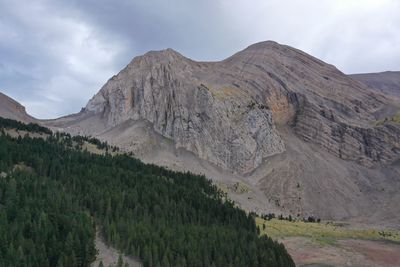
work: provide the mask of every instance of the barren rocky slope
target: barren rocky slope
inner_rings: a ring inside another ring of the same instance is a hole
[[[150,52],[135,58],[120,73],[109,80],[80,113],[55,120],[43,121],[46,126],[76,134],[84,134],[96,136],[133,153],[144,161],[163,165],[176,169],[204,173],[228,191],[231,197],[244,208],[264,212],[281,212],[299,216],[314,215],[327,219],[348,219],[376,222],[383,217],[389,223],[398,224],[400,216],[399,200],[400,180],[399,160],[400,156],[400,125],[390,122],[376,126],[376,121],[383,117],[397,112],[400,104],[342,73],[334,67],[296,49],[273,42],[264,42],[253,45],[221,62],[195,62],[170,49]],[[237,184],[242,184],[247,190],[237,190]]]
[[[355,74],[349,76],[364,83],[374,89],[378,91],[400,99],[400,71],[386,71],[388,72],[375,73],[359,74]]]
[[[26,122],[33,122],[36,120],[35,119],[27,114],[24,106],[4,94],[0,92],[0,114],[2,117],[21,121]]]
[[[221,167],[241,173],[248,173],[256,169],[266,157],[283,152],[285,147],[280,136],[276,131],[274,122],[278,124],[291,124],[297,135],[308,141],[317,143],[338,157],[353,160],[369,165],[375,162],[389,163],[397,159],[399,151],[397,145],[398,133],[396,126],[388,125],[372,129],[371,124],[387,106],[393,106],[388,99],[345,75],[332,66],[324,63],[298,50],[272,42],[265,42],[253,45],[229,58],[221,62],[203,63],[193,61],[170,49],[156,52],[151,52],[136,58],[122,71],[107,82],[97,95],[90,100],[83,112],[66,120],[73,122],[68,131],[92,134],[101,134],[129,120],[150,122],[157,133],[174,141],[176,147],[185,149]],[[86,120],[86,117],[99,119],[90,127],[82,126],[75,120]],[[58,126],[57,121],[51,125]],[[65,120],[61,120],[61,128]]]

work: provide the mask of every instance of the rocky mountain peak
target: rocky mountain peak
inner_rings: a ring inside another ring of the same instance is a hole
[[[117,75],[110,79],[96,95],[87,104],[84,114],[99,118],[105,132],[128,121],[144,121],[150,124],[156,133],[172,141],[176,147],[192,152],[199,157],[223,168],[241,173],[253,172],[268,157],[285,151],[285,145],[275,125],[289,126],[300,137],[310,142],[316,143],[338,157],[354,160],[369,165],[375,162],[389,162],[397,158],[398,150],[394,147],[398,133],[390,128],[373,129],[373,121],[377,120],[376,115],[390,103],[384,96],[374,93],[371,89],[347,76],[334,67],[299,50],[270,41],[255,44],[220,62],[196,62],[171,49],[149,52],[133,59],[131,63]],[[384,146],[378,145],[382,138],[392,145]],[[98,127],[94,131],[86,134],[102,134]]]
[[[398,214],[399,191],[400,127],[397,120],[391,119],[400,109],[400,104],[388,92],[398,93],[398,76],[393,73],[369,75],[365,79],[382,87],[374,92],[371,88],[338,70],[334,67],[299,50],[273,42],[262,42],[251,46],[220,62],[196,62],[172,50],[153,51],[134,58],[130,64],[107,82],[80,113],[54,120],[40,122],[56,131],[64,131],[74,134],[91,135],[115,145],[147,162],[167,166],[172,169],[196,172],[223,183],[229,188],[237,179],[252,188],[248,194],[230,194],[233,200],[249,210],[270,212],[271,204],[292,214],[319,214],[326,218],[342,218],[364,214],[366,219],[382,218],[382,214],[398,221],[393,215]],[[11,112],[4,107],[13,103],[0,95],[0,115],[17,113],[14,105]],[[382,206],[390,207],[390,213],[382,212]]]
[[[265,157],[284,151],[284,145],[273,124],[271,112],[261,104],[247,96],[241,90],[230,83],[226,83],[222,80],[207,80],[207,76],[212,74],[208,63],[203,64],[189,60],[171,49],[151,52],[136,58],[124,70],[108,81],[98,94],[88,104],[85,110],[104,117],[107,128],[114,127],[128,120],[144,120],[151,123],[155,131],[165,137],[173,140],[177,148],[183,148],[196,154],[200,157],[224,168],[228,168],[238,172],[244,173],[252,171],[259,165]]]
[[[136,66],[146,64],[154,65],[155,64],[171,64],[175,62],[184,61],[190,60],[189,59],[185,57],[178,52],[170,48],[167,49],[155,51],[150,51],[141,56],[136,57],[129,63],[127,67],[130,68],[134,68],[136,64]]]
[[[272,49],[279,50],[286,46],[280,44],[276,42],[271,40],[266,40],[268,41],[264,41],[252,44],[243,50],[260,50],[269,49],[274,50]]]

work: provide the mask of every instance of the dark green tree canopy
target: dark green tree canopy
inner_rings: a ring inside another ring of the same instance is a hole
[[[49,134],[48,139],[23,137],[15,138],[2,134],[0,138],[0,171],[8,175],[4,178],[0,178],[0,266],[87,266],[94,260],[96,252],[94,247],[95,227],[99,229],[107,242],[126,254],[142,259],[144,266],[178,267],[183,266],[197,267],[216,266],[293,266],[295,265],[283,246],[264,236],[259,238],[253,216],[248,214],[233,205],[206,177],[187,173],[174,172],[154,165],[148,165],[126,155],[96,155],[74,149],[65,145],[66,135],[60,134]],[[0,128],[8,127],[10,121],[0,121]],[[25,169],[16,169],[15,165],[25,165]],[[17,123],[12,127],[27,128]]]

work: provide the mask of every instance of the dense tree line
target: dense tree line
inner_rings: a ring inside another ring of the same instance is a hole
[[[89,215],[83,211],[75,200],[73,195],[63,189],[60,184],[45,177],[26,172],[15,172],[0,179],[0,266],[35,266],[39,267],[46,266],[86,266],[95,259],[94,236],[94,225]]]
[[[93,137],[85,136],[72,136],[68,134],[62,134],[66,137],[77,143],[78,145],[82,146],[84,143],[85,142],[95,145],[98,149],[106,150],[107,151],[111,149],[114,152],[119,150],[119,148],[115,146],[110,146],[107,142],[103,141],[101,141],[98,139]]]
[[[280,220],[295,221],[300,221],[312,223],[320,223],[321,221],[321,219],[313,216],[303,217],[304,218],[299,218],[299,215],[297,218],[293,218],[292,215],[284,216],[281,213],[277,218],[274,213],[269,213],[267,214],[261,214],[260,217],[265,220],[269,220],[268,221],[276,218]]]
[[[21,130],[38,133],[52,134],[51,130],[47,128],[34,123],[25,124],[21,122],[14,120],[8,119],[1,117],[0,118],[0,129],[14,129]]]
[[[203,176],[170,171],[154,165],[147,165],[127,155],[103,156],[66,148],[60,141],[60,135],[52,135],[45,139],[24,137],[14,138],[2,134],[0,138],[0,171],[9,174],[1,181],[0,202],[0,254],[0,265],[9,266],[86,266],[93,258],[94,244],[94,221],[102,233],[106,241],[127,254],[136,256],[143,260],[144,266],[176,267],[185,266],[197,267],[216,266],[294,266],[293,262],[283,246],[264,236],[259,238],[253,216],[235,207],[232,202],[223,198],[223,194],[208,180]],[[32,172],[14,172],[13,165],[22,163],[30,167]],[[24,213],[19,216],[19,210]],[[31,234],[34,228],[35,234]]]
[[[99,150],[102,150],[108,152],[112,151],[113,152],[119,151],[119,147],[109,145],[107,142],[99,140],[99,139],[93,137],[83,136],[72,136],[68,133],[62,133],[59,132],[55,133],[56,140],[58,140],[62,144],[68,147],[73,147],[77,149],[78,150],[82,150],[85,143],[87,143],[95,145]]]

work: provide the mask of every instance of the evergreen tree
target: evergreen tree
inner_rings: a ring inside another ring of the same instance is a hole
[[[0,122],[0,128],[12,127],[46,132],[47,138],[32,138],[27,136],[16,138],[0,134],[0,171],[7,175],[0,179],[0,266],[24,266],[28,264],[34,266],[88,266],[95,259],[96,251],[94,244],[96,224],[106,242],[127,254],[141,259],[145,266],[177,267],[182,266],[219,266],[294,266],[293,262],[283,246],[264,236],[258,237],[254,216],[239,209],[205,177],[187,173],[174,172],[154,165],[145,164],[127,155],[96,155],[72,148],[70,140],[88,140],[104,148],[109,145],[86,137],[73,137],[60,133],[53,134],[34,125],[27,126],[11,121]],[[118,266],[123,266],[123,262],[118,262]]]

